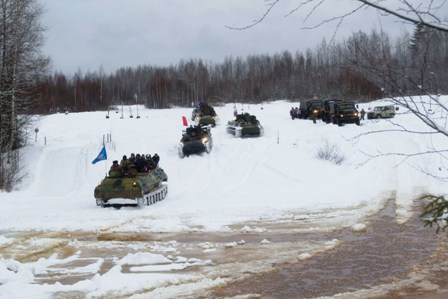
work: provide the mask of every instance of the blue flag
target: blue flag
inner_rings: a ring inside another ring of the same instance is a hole
[[[96,158],[92,161],[92,164],[94,164],[100,161],[105,160],[107,159],[107,155],[105,146],[103,146],[103,147]]]

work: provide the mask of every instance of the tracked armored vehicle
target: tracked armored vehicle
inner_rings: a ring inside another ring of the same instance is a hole
[[[139,206],[144,205],[150,205],[162,200],[167,196],[168,188],[167,183],[168,177],[162,168],[158,167],[148,172],[137,172],[135,168],[131,168],[126,174],[119,174],[115,172],[109,172],[109,176],[105,177],[98,186],[94,189],[94,196],[96,200],[96,204],[103,207],[110,206],[120,206],[135,205]]]
[[[210,153],[213,145],[213,141],[211,131],[211,125],[205,126],[197,125],[188,127],[183,134],[181,139],[179,145],[178,151],[181,158],[188,156],[192,154],[199,154],[203,152]]]
[[[257,137],[263,135],[263,127],[257,119],[255,115],[250,115],[249,113],[240,114],[236,115],[236,119],[228,122],[227,126],[226,131],[236,137]]]
[[[199,107],[198,107],[193,110],[191,120],[196,122],[197,125],[201,125],[204,126],[208,125],[215,126],[218,119],[218,117],[213,107],[209,106],[207,103],[200,103]]]

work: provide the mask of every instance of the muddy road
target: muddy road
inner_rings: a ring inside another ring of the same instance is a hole
[[[57,255],[60,262],[35,275],[34,284],[76,286],[82,282],[90,282],[99,276],[104,276],[129,254],[153,252],[175,261],[169,268],[164,269],[162,265],[122,264],[120,271],[124,274],[142,275],[149,274],[182,274],[189,278],[163,282],[156,286],[138,287],[131,290],[118,287],[97,296],[111,298],[313,298],[321,297],[338,298],[448,298],[448,244],[446,234],[436,235],[434,229],[424,228],[419,216],[420,207],[416,206],[414,216],[404,224],[397,224],[394,203],[391,199],[380,212],[365,219],[365,225],[357,229],[336,227],[319,217],[295,218],[295,220],[273,223],[265,221],[235,225],[230,232],[206,233],[200,231],[185,233],[117,233],[110,228],[89,232],[3,232],[14,241],[0,246],[0,254],[3,259],[11,259],[24,263],[31,263]],[[57,291],[53,293],[53,298],[78,298],[95,297],[95,294],[75,287],[68,291]]]

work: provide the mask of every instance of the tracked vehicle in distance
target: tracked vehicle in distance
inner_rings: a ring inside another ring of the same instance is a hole
[[[181,139],[179,143],[178,151],[181,158],[187,157],[193,154],[199,154],[205,152],[210,153],[213,145],[213,141],[211,131],[211,125],[205,126],[197,125],[188,127],[183,134]]]
[[[119,174],[115,172],[109,172],[109,176],[105,177],[95,189],[94,194],[97,206],[103,206],[101,207],[112,206],[117,207],[130,205],[135,206],[150,205],[162,200],[167,196],[168,188],[167,183],[168,177],[162,168],[158,167],[147,172],[139,172],[133,167],[131,167],[128,172]]]
[[[191,120],[196,122],[197,125],[205,126],[210,125],[213,127],[215,126],[218,119],[217,113],[215,112],[214,108],[206,103],[200,103],[198,107],[193,109]]]
[[[235,120],[229,121],[227,125],[226,131],[236,137],[257,137],[263,135],[264,130],[258,119],[257,119],[255,115],[250,115],[249,113],[237,114]]]

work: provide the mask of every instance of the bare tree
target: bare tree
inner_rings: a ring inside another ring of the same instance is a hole
[[[373,8],[380,14],[393,16],[398,20],[416,25],[416,29],[413,35],[411,47],[412,53],[403,57],[412,57],[405,63],[399,63],[397,58],[392,55],[391,46],[387,36],[382,33],[374,34],[370,36],[360,33],[349,40],[339,50],[340,55],[345,57],[351,71],[358,74],[379,86],[390,99],[394,103],[407,109],[421,120],[429,129],[429,134],[441,134],[448,138],[448,131],[435,120],[427,107],[420,102],[419,98],[411,95],[427,95],[430,100],[430,106],[448,115],[448,105],[439,101],[440,83],[448,81],[447,71],[448,65],[448,23],[441,20],[446,17],[448,4],[446,0],[420,1],[404,0],[384,1],[353,0],[353,8],[344,13],[320,20],[310,26],[303,26],[305,30],[319,27],[326,23],[335,23],[335,28],[331,42],[332,42],[340,26],[348,16],[355,14],[362,9]],[[424,216],[430,217],[425,221],[428,226],[436,225],[438,230],[447,228],[448,214],[448,203],[443,196],[426,196],[432,201],[426,208]],[[323,0],[303,0],[284,15],[290,16],[298,12],[305,12],[305,23],[318,18],[320,10],[331,1]],[[264,21],[282,0],[265,1],[266,5],[265,12],[257,19],[245,26],[228,28],[240,30],[248,29]],[[413,155],[435,153],[442,155],[447,149],[435,149],[430,151]],[[410,133],[424,133],[422,132],[412,132],[401,126],[400,130]],[[400,46],[401,54],[409,54]]]
[[[0,86],[0,105],[1,109],[0,128],[2,132],[0,142],[1,149],[0,172],[0,187],[10,191],[20,170],[18,149],[22,146],[26,138],[26,129],[30,122],[26,112],[33,100],[32,89],[38,77],[45,73],[49,60],[41,55],[40,49],[43,44],[43,35],[44,29],[39,22],[42,12],[41,6],[35,0],[0,0]]]

